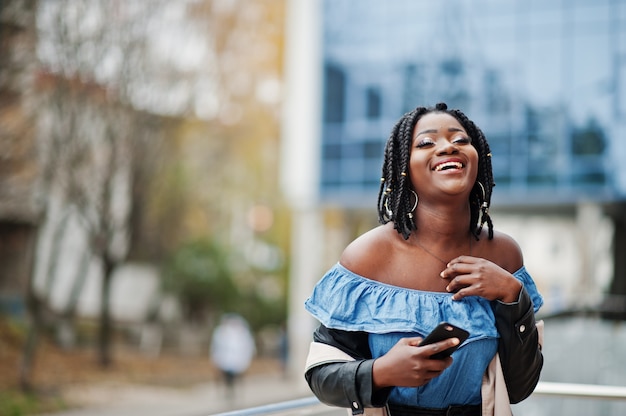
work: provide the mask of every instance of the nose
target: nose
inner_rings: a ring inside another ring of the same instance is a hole
[[[437,142],[437,154],[443,155],[448,154],[454,154],[458,152],[458,149],[456,145],[450,141],[445,138],[440,138]]]

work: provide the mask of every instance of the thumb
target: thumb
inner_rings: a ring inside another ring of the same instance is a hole
[[[406,339],[408,344],[408,345],[417,347],[418,346],[419,346],[423,339],[422,337],[412,337]]]

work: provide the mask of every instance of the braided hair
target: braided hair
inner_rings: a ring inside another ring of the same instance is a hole
[[[406,241],[413,230],[417,230],[411,212],[415,203],[408,171],[414,130],[417,123],[423,115],[433,112],[447,113],[456,119],[463,127],[470,137],[472,145],[476,148],[479,160],[476,182],[469,196],[470,210],[470,232],[478,240],[484,224],[487,223],[489,240],[493,238],[493,224],[488,211],[490,205],[492,190],[495,185],[492,172],[491,155],[488,143],[482,131],[464,113],[457,109],[449,109],[445,103],[439,103],[434,107],[418,107],[402,116],[394,126],[388,139],[385,147],[381,181],[377,202],[379,223],[384,224],[391,221],[398,233],[402,234]]]

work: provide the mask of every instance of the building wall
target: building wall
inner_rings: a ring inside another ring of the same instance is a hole
[[[566,210],[560,213],[518,213],[493,211],[493,215],[496,228],[514,237],[520,246],[524,254],[525,265],[535,280],[545,302],[542,313],[551,314],[573,309],[596,308],[600,305],[613,277],[613,258],[611,250],[614,232],[614,226],[612,220],[604,214],[602,204],[579,204],[572,210]]]
[[[366,196],[377,187],[378,166],[382,160],[382,147],[394,123],[403,113],[421,105],[429,106],[442,101],[465,112],[485,133],[491,145],[498,203],[505,205],[528,204],[575,204],[583,198],[603,202],[626,198],[623,182],[625,168],[615,163],[626,147],[619,126],[623,117],[623,94],[626,42],[626,5],[608,0],[575,2],[566,6],[559,1],[494,4],[488,1],[396,2],[383,5],[374,1],[346,1],[323,1],[323,43],[324,87],[321,176],[320,187],[322,199],[346,205],[366,206]],[[373,90],[379,98],[379,112],[368,112]]]

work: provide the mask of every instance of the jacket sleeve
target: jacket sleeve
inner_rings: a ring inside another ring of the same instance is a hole
[[[510,402],[514,404],[520,402],[529,396],[534,390],[539,380],[543,364],[543,357],[539,343],[538,332],[535,319],[533,304],[527,291],[522,287],[518,301],[513,303],[505,303],[498,301],[493,302],[493,308],[496,320],[496,326],[501,338],[499,344],[498,350],[508,391]]]
[[[353,414],[362,414],[365,407],[382,407],[386,404],[391,388],[382,389],[374,392],[372,377],[373,360],[368,345],[367,332],[354,332],[330,329],[321,324],[314,333],[314,341],[319,342],[333,346],[343,351],[355,359],[354,361],[344,362],[325,362],[311,368],[305,373],[305,377],[312,391],[320,401],[328,405],[342,407],[351,409]]]

